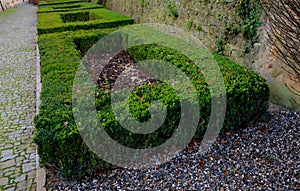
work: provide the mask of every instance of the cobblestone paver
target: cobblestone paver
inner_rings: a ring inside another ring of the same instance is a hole
[[[18,190],[36,190],[36,147],[33,141],[33,133],[34,129],[33,122],[36,110],[35,108],[36,104],[36,43],[37,38],[36,29],[37,20],[36,15],[36,7],[28,5],[17,9],[16,11],[7,16],[0,18],[0,114],[0,190],[5,190],[9,191]]]

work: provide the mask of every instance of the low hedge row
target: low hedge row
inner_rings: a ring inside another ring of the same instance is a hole
[[[57,12],[48,13],[46,14],[42,13],[38,14],[38,18],[39,22],[37,28],[39,35],[44,34],[58,32],[70,31],[74,31],[82,29],[86,30],[93,29],[98,29],[118,27],[118,26],[131,24],[134,22],[131,18],[109,10],[100,8],[101,9],[93,9],[82,11],[82,10],[63,13]],[[74,19],[68,20],[63,20],[63,18],[70,17],[67,15],[76,15],[76,17],[70,16]],[[87,21],[82,19],[86,14],[87,11],[89,16]],[[85,21],[87,22],[80,22]]]
[[[81,10],[87,10],[91,9],[104,8],[102,7],[104,6],[95,4],[82,2],[82,3],[67,4],[63,4],[50,6],[45,6],[39,7],[38,11],[36,12],[40,13],[44,13],[59,12],[65,12]]]
[[[80,136],[73,118],[72,105],[72,90],[74,75],[81,60],[82,55],[80,51],[76,49],[75,41],[79,41],[84,42],[90,45],[94,43],[115,29],[91,30],[68,31],[68,32],[39,35],[38,41],[41,59],[41,78],[43,86],[41,94],[41,103],[39,113],[35,119],[35,141],[38,146],[38,151],[41,163],[47,165],[55,166],[59,168],[63,177],[68,178],[73,178],[99,168],[105,169],[108,165],[95,156],[87,147],[83,142]]]
[[[132,19],[111,11],[103,9],[91,10],[91,14],[79,14],[84,11],[73,11],[69,13],[64,12],[46,13],[48,14],[40,13],[38,15],[39,23],[38,27],[39,37],[38,41],[41,57],[41,72],[43,88],[41,94],[41,103],[39,115],[35,119],[35,128],[36,126],[35,138],[40,156],[41,163],[45,165],[56,166],[60,169],[62,176],[66,178],[74,178],[93,171],[96,169],[104,169],[108,168],[109,164],[104,162],[91,152],[83,142],[73,118],[71,92],[75,73],[86,48],[91,46],[100,39],[115,30],[117,28],[109,28],[133,23]],[[49,1],[50,6],[43,5],[39,7],[53,7],[57,8],[66,7],[74,7],[74,3],[78,1],[60,2]],[[76,14],[78,13],[77,17],[86,16],[89,20],[91,16],[95,21],[63,23],[62,18],[77,21]]]
[[[56,0],[47,0],[45,1],[43,0],[39,2],[39,7],[48,6],[58,5],[65,4],[81,3],[83,1],[79,0],[62,0],[64,1]]]

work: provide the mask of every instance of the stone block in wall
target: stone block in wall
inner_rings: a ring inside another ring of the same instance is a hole
[[[0,0],[0,5],[1,3],[0,7],[1,5],[1,10],[3,11],[7,9],[6,4],[5,5],[4,0]]]
[[[202,30],[203,32],[208,34],[209,32],[209,27],[205,25],[202,25]]]
[[[1,1],[0,2],[0,11],[4,11],[4,8]]]
[[[28,2],[28,0],[22,1],[24,0],[1,0],[2,9],[6,10],[7,9],[17,7],[20,3],[27,2]]]
[[[14,7],[13,6],[12,1],[10,0],[2,0],[3,4],[5,8],[6,9]]]

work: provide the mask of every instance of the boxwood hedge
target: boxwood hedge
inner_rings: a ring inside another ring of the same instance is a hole
[[[79,10],[77,11],[63,12],[39,13],[38,16],[38,20],[39,20],[37,28],[39,35],[48,33],[68,31],[74,31],[82,29],[86,30],[91,29],[96,29],[111,28],[119,26],[124,25],[132,24],[134,22],[132,18],[128,17],[112,11],[105,9],[99,8],[101,9]],[[62,20],[65,18],[74,18],[69,20]],[[86,17],[88,11],[88,18],[87,20],[82,17]]]
[[[35,119],[35,139],[42,164],[59,168],[63,178],[77,178],[87,173],[108,169],[112,166],[98,157],[87,147],[80,135],[74,120],[72,97],[72,89],[75,73],[84,53],[98,40],[115,30],[113,27],[108,29],[81,30],[39,35],[38,41],[41,58],[41,72],[43,88],[41,95],[41,103],[39,115]],[[160,144],[171,136],[180,118],[180,110],[178,98],[171,87],[158,81],[135,88],[129,99],[130,110],[134,118],[140,121],[147,121],[149,117],[149,106],[151,102],[160,98],[167,107],[167,119],[160,129],[152,135],[146,135],[142,136],[128,132],[117,123],[110,102],[110,94],[104,89],[98,89],[96,93],[96,107],[98,111],[98,116],[105,130],[117,141],[125,145],[137,148],[153,147]],[[251,71],[234,63],[226,58],[213,54],[223,75],[226,88],[227,100],[227,111],[223,130],[227,131],[236,128],[241,124],[250,120],[255,116],[266,110],[269,93],[268,86],[263,78]],[[136,61],[151,59],[168,61],[188,74],[197,90],[202,119],[194,138],[201,138],[209,121],[211,96],[207,87],[207,83],[202,74],[194,67],[193,63],[187,56],[167,47],[156,45],[143,45],[129,48],[128,52]],[[117,108],[122,111],[125,106],[120,103]],[[163,92],[169,92],[166,96]]]
[[[80,0],[66,0],[62,1],[58,0],[47,0],[45,1],[40,1],[39,3],[39,7],[47,6],[51,5],[49,6],[64,4],[70,4],[83,2]]]
[[[42,164],[56,166],[60,168],[63,177],[68,178],[73,178],[88,172],[92,169],[104,169],[109,165],[99,159],[85,146],[79,134],[73,118],[72,107],[72,99],[71,95],[74,76],[82,56],[81,52],[77,50],[74,41],[81,41],[87,44],[93,44],[101,38],[116,29],[99,29],[97,30],[82,30],[74,32],[72,31],[52,34],[40,35],[38,41],[41,59],[41,78],[43,86],[41,94],[41,104],[39,112],[35,119],[35,141],[38,146],[38,151],[40,158]]]
[[[180,119],[180,114],[181,110],[176,95],[162,93],[165,92],[171,92],[170,87],[158,82],[147,84],[135,90],[131,98],[122,98],[128,101],[131,109],[132,119],[136,119],[139,121],[146,121],[150,118],[149,107],[151,102],[157,99],[162,100],[165,104],[168,112],[165,122],[158,131],[150,135],[142,135],[133,133],[125,130],[115,118],[115,114],[111,107],[110,94],[102,90],[96,94],[100,95],[96,100],[99,111],[98,115],[104,128],[113,139],[125,145],[135,148],[145,148],[159,145],[171,136],[174,131],[174,123],[176,125]],[[217,54],[213,54],[223,76],[226,90],[227,103],[227,107],[225,119],[222,130],[224,132],[238,129],[240,125],[248,122],[268,109],[269,88],[265,80],[254,72],[235,63]],[[185,55],[171,48],[160,45],[149,45],[145,41],[146,45],[139,46],[135,46],[127,50],[130,55],[137,61],[150,60],[162,60],[171,63],[185,72],[195,87],[197,92],[200,106],[200,113],[201,119],[196,132],[193,138],[201,139],[205,132],[209,122],[211,114],[211,97],[207,81],[199,68]],[[126,110],[126,106],[122,103],[114,103],[118,112],[116,113],[121,113]],[[151,35],[158,39],[166,38],[165,35],[151,31]],[[132,121],[120,116],[119,120],[131,123]],[[151,36],[144,31],[142,35],[147,36]],[[159,117],[151,114],[151,118]],[[219,96],[217,91],[214,96]],[[173,42],[171,37],[168,41]],[[165,71],[166,74],[171,71]]]
[[[81,10],[95,9],[100,8],[104,8],[102,7],[104,6],[95,4],[82,2],[82,3],[67,4],[51,5],[47,6],[43,6],[39,7],[38,11],[36,12],[41,13],[60,12],[65,12]]]
[[[268,106],[269,88],[264,79],[254,72],[231,61],[226,58],[214,53],[212,53],[222,73],[225,82],[227,102],[226,111],[226,115],[223,128],[223,131],[233,130],[242,124],[249,121],[266,110]],[[211,103],[208,86],[206,80],[200,70],[194,70],[195,66],[188,57],[179,53],[175,50],[160,46],[154,45],[148,46],[144,46],[136,47],[129,49],[129,52],[137,62],[138,61],[155,59],[158,60],[163,60],[172,63],[187,73],[192,82],[195,86],[198,92],[200,106],[201,108],[201,114],[202,120],[206,123],[200,125],[197,134],[196,132],[195,138],[200,138],[208,124],[210,113],[210,107]],[[175,57],[171,55],[178,55]]]

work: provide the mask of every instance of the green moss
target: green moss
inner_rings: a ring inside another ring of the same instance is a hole
[[[187,29],[190,30],[191,30],[191,29],[193,25],[193,21],[188,21],[186,24]]]
[[[175,6],[175,2],[173,1],[167,1],[167,5],[166,3],[167,7],[168,11],[169,11],[169,15],[175,18],[179,17],[178,11],[177,10]]]
[[[198,31],[202,31],[202,25],[201,24],[197,24],[196,28]]]
[[[222,20],[224,16],[223,17],[223,13],[219,12],[216,13],[216,18],[219,18],[217,19]]]
[[[141,7],[145,7],[147,3],[146,0],[140,0],[140,3]]]
[[[215,52],[216,52],[220,55],[224,55],[225,48],[227,41],[228,40],[224,37],[219,37],[217,38],[216,38],[215,42],[215,46],[214,48]]]

